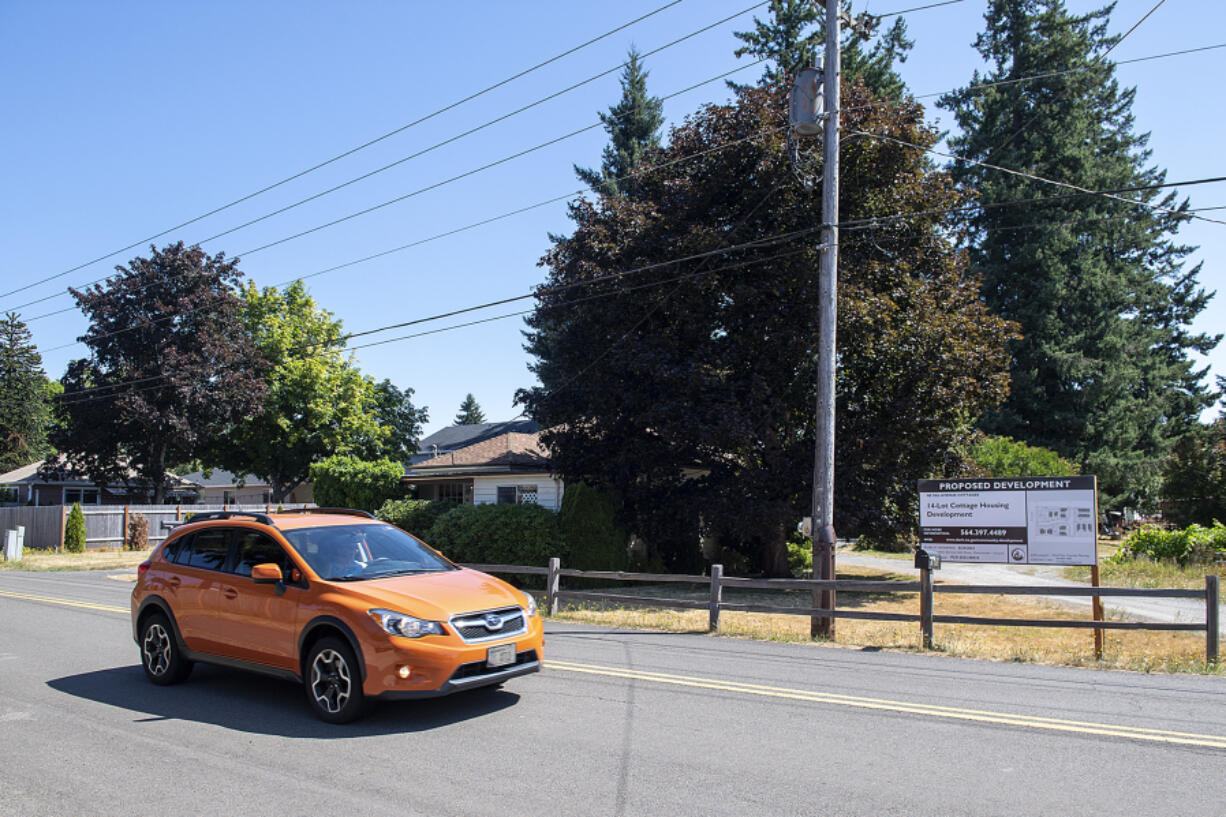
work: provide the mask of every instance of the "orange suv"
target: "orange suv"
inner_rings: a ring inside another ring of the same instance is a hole
[[[140,566],[131,602],[133,630],[147,678],[158,685],[184,681],[196,661],[246,668],[302,682],[311,707],[323,721],[343,723],[361,716],[369,700],[429,697],[490,685],[539,670],[543,654],[543,625],[533,597],[494,577],[455,565],[413,536],[360,510],[314,508],[268,514],[231,511],[202,513],[176,529]]]

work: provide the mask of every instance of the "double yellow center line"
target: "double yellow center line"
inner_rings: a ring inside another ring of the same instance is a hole
[[[1042,717],[839,694],[724,680],[570,662],[549,659],[546,663],[549,670],[616,678],[670,686],[693,688],[838,706],[913,714],[930,717],[1014,726],[1044,730],[1121,738],[1178,745],[1226,749],[1226,736],[1199,734]],[[130,608],[60,598],[0,590],[1,597],[107,612],[127,614]]]
[[[80,601],[0,590],[0,597],[4,597],[52,604],[107,612],[130,613],[130,608]]]
[[[906,713],[940,718],[1015,726],[1054,731],[1126,738],[1162,743],[1226,749],[1226,737],[1041,717],[838,694],[688,676],[576,663],[546,659],[547,669],[627,679],[665,685],[703,689],[848,707]]]

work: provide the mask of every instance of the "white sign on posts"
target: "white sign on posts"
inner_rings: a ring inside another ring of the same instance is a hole
[[[1097,521],[1096,476],[1032,477],[938,480],[919,480],[920,528],[920,547],[947,562],[1064,565],[1097,565]]]

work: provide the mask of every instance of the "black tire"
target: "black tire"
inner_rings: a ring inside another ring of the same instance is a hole
[[[180,649],[176,633],[165,614],[156,612],[147,617],[142,623],[140,633],[140,644],[142,668],[150,681],[158,685],[170,685],[179,683],[186,679],[192,670],[193,663],[184,657]]]
[[[303,673],[306,695],[311,708],[320,719],[330,723],[348,723],[362,716],[366,708],[360,669],[352,650],[346,642],[336,637],[328,636],[315,642],[307,654]]]

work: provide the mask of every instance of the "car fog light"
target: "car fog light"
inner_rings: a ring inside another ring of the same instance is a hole
[[[407,679],[410,677],[412,669],[410,666],[400,665],[397,671],[398,674],[401,679]]]

